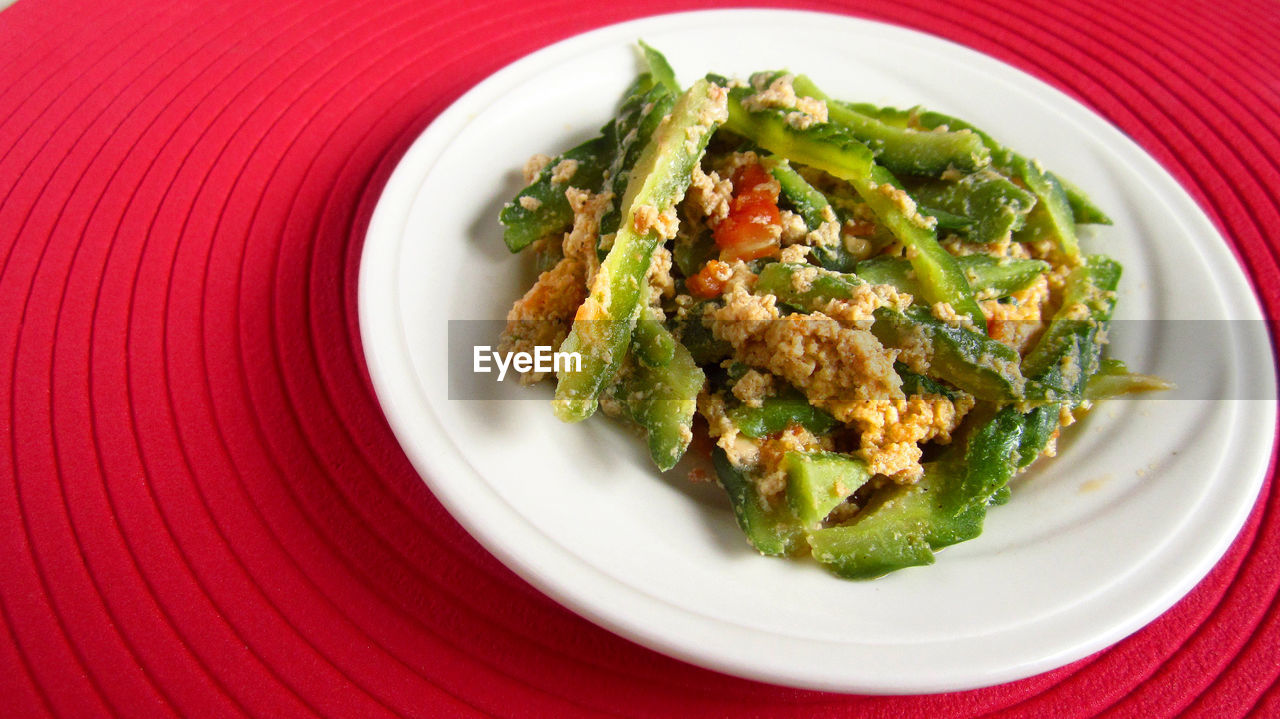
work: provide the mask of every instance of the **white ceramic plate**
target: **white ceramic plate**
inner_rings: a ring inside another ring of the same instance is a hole
[[[494,73],[444,112],[407,152],[385,188],[368,230],[360,276],[360,321],[371,377],[397,439],[433,491],[471,533],[513,570],[578,613],[626,637],[671,655],[725,672],[781,684],[849,692],[908,693],[969,689],[1033,675],[1093,653],[1143,626],[1185,594],[1222,555],[1246,518],[1262,482],[1273,434],[1276,402],[1223,399],[1275,396],[1270,349],[1260,324],[1215,322],[1220,342],[1207,344],[1170,323],[1126,322],[1116,327],[1113,352],[1137,369],[1169,376],[1182,386],[1172,399],[1114,402],[1074,427],[1059,456],[1018,479],[1012,503],[991,511],[982,537],[940,552],[937,563],[861,584],[834,579],[811,562],[760,558],[745,544],[719,488],[653,470],[641,441],[600,416],[580,425],[563,425],[550,414],[550,390],[467,376],[470,347],[454,348],[455,387],[448,380],[450,320],[499,320],[532,280],[531,258],[506,252],[496,219],[500,205],[520,188],[518,167],[534,152],[556,153],[594,134],[607,119],[638,66],[633,44],[639,37],[664,50],[685,82],[710,70],[731,75],[784,66],[806,73],[833,96],[904,106],[920,103],[967,118],[1088,189],[1116,222],[1085,237],[1086,248],[1103,249],[1124,263],[1119,319],[1260,320],[1258,305],[1223,240],[1188,196],[1156,163],[1113,127],[1049,86],[990,58],[933,37],[869,21],[803,12],[738,10],[662,16],[614,26],[563,41]]]

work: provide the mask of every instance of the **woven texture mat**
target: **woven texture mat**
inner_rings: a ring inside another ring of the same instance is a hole
[[[1272,481],[1230,553],[1192,593],[1161,618],[1119,645],[1057,671],[1000,687],[951,695],[867,698],[791,690],[728,677],[655,654],[580,619],[534,590],[481,549],[438,504],[401,454],[370,389],[358,340],[355,282],[364,229],[382,183],[406,146],[444,107],[493,70],[555,40],[615,21],[701,6],[683,2],[444,2],[383,0],[177,1],[20,0],[0,15],[0,428],[0,695],[5,714],[378,717],[387,715],[972,716],[1053,715],[1057,717],[1280,714],[1279,524]],[[1280,7],[1273,2],[873,1],[795,5],[883,20],[946,37],[1026,70],[1080,100],[1132,136],[1177,178],[1222,229],[1273,317],[1280,306],[1280,46]]]

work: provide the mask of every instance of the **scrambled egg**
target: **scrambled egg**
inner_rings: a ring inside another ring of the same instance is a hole
[[[725,305],[710,315],[714,336],[733,345],[736,358],[748,365],[770,371],[803,391],[814,405],[830,410],[839,418],[842,404],[852,399],[901,397],[901,380],[893,368],[896,351],[886,349],[868,330],[847,328],[836,320],[821,313],[782,316],[776,306],[776,298],[770,295],[758,296],[737,288],[726,294]]]
[[[1025,289],[1014,293],[1005,301],[990,299],[980,301],[980,306],[986,318],[990,336],[1020,353],[1027,351],[1044,326],[1044,308],[1050,296],[1048,279],[1043,274]]]
[[[903,400],[880,399],[851,403],[843,419],[860,430],[860,452],[873,473],[885,475],[900,483],[913,483],[922,476],[920,444],[931,441],[947,445],[951,439],[951,434],[974,404],[973,398],[963,394],[955,401],[939,395],[913,395]]]

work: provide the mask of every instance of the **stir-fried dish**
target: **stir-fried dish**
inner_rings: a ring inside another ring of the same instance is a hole
[[[656,467],[671,470],[705,426],[717,476],[750,543],[762,554],[812,557],[841,577],[866,578],[934,561],[934,550],[978,536],[988,509],[1009,500],[1011,479],[1042,456],[1054,456],[1058,434],[1103,397],[1165,387],[1159,379],[1131,373],[1117,360],[1102,359],[1122,268],[1104,255],[1083,253],[1077,240],[1077,226],[1112,222],[1080,189],[960,119],[917,107],[905,110],[834,100],[806,77],[776,70],[733,80],[711,74],[683,88],[662,55],[642,44],[646,68],[626,92],[617,114],[596,137],[555,157],[535,156],[525,168],[528,184],[500,213],[510,251],[531,250],[542,273],[510,311],[502,346],[513,353],[546,346],[580,360],[555,372],[526,371],[521,381],[556,380],[554,415],[567,422],[582,421],[599,409],[644,431]]]

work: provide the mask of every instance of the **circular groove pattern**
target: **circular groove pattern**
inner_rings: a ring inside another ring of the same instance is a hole
[[[36,274],[38,274],[41,265],[42,267],[48,247],[46,246],[45,250],[41,252],[41,256],[37,264]],[[64,490],[60,494],[62,501],[64,510],[69,516],[69,510],[66,504],[66,495]],[[70,531],[78,544],[79,539],[73,523],[69,523]],[[58,453],[57,447],[56,437],[54,437],[53,448],[53,453],[56,457]],[[79,137],[76,138],[73,148],[80,143],[80,141],[84,136],[83,132]],[[28,300],[29,300],[31,292],[35,284],[34,279],[28,289]],[[127,649],[131,656],[136,660],[136,655],[131,647]],[[65,626],[65,623],[59,615],[58,620],[60,626]],[[100,590],[100,586],[96,580],[91,579],[96,587]],[[101,686],[95,679],[94,682],[95,689]],[[24,227],[26,222],[30,217],[29,213],[26,218],[24,218],[23,225]],[[116,683],[120,682],[120,678],[118,675],[114,678]],[[63,166],[61,161],[60,161],[55,171]],[[55,330],[55,338],[53,344],[56,344],[56,327]],[[52,406],[50,406],[51,421],[52,419]],[[49,365],[51,372],[53,367],[53,366],[51,362]],[[115,622],[114,618],[110,618],[113,625]],[[76,252],[78,255],[79,245],[77,245]],[[173,44],[170,49],[177,46],[177,44]],[[99,113],[97,117],[101,117],[103,113]],[[77,178],[76,184],[78,187],[79,181]],[[18,232],[22,232],[22,227],[20,227]],[[153,62],[150,67],[155,65],[157,63]],[[152,686],[155,687],[154,682],[151,682]],[[163,56],[162,54],[158,54],[157,57]],[[79,652],[77,651],[77,657],[79,657]],[[61,305],[61,300],[59,303],[59,308]],[[110,612],[108,610],[108,616],[110,616]],[[99,689],[99,694],[101,697],[101,692]],[[167,697],[166,698],[166,704],[168,704]],[[65,293],[65,285],[64,287],[64,295]],[[55,616],[57,612],[55,608]],[[95,118],[95,123],[98,118]],[[43,193],[43,187],[42,189],[42,195]]]
[[[724,713],[1006,716],[1040,712],[1161,716],[1184,710],[1220,717],[1276,709],[1280,620],[1273,483],[1228,557],[1185,601],[1124,643],[1070,666],[1008,686],[946,696],[854,698],[770,687],[696,669],[636,647],[576,618],[533,591],[480,549],[440,508],[400,454],[370,392],[356,335],[353,268],[374,196],[410,139],[455,96],[509,60],[575,32],[631,17],[689,7],[689,2],[619,3],[598,9],[575,3],[337,3],[307,0],[261,8],[251,3],[212,5],[206,11],[156,0],[104,11],[72,0],[22,0],[0,14],[0,254],[0,304],[20,311],[3,317],[8,419],[0,539],[8,561],[0,588],[0,693],[37,714],[273,713],[330,715],[533,712],[561,716],[596,714]],[[1280,222],[1280,99],[1270,78],[1280,76],[1280,55],[1265,45],[1280,24],[1276,7],[1191,2],[1064,5],[870,0],[851,8],[832,2],[787,5],[860,14],[942,35],[1010,62],[1084,100],[1137,139],[1199,198],[1245,263],[1270,315],[1280,303],[1280,261],[1265,231]]]
[[[255,428],[259,436],[259,437],[263,439],[265,444],[265,439],[267,435],[266,431],[262,428],[260,424],[255,423]],[[290,422],[295,425],[300,433],[302,432],[302,429],[296,415],[290,414],[289,419]],[[282,369],[277,361],[275,369],[279,374],[281,379],[287,379]],[[437,592],[442,591],[446,591],[446,588],[437,586],[431,588]],[[258,210],[256,206],[251,217],[256,218]],[[275,465],[275,469],[279,472],[279,464],[278,461]],[[287,149],[286,147],[285,154],[287,154],[288,150],[292,148],[292,142]],[[259,145],[254,145],[254,152],[258,149]],[[173,273],[170,273],[169,277],[173,277]],[[314,455],[314,451],[312,451],[313,459],[315,459]],[[252,225],[253,220],[251,218],[250,224]],[[252,155],[254,153],[252,151],[248,154]],[[364,577],[362,579],[368,579],[370,578]],[[267,274],[274,275],[273,271],[272,273]],[[309,451],[312,447],[308,447]],[[234,182],[233,184],[233,190],[234,188]],[[336,67],[337,63],[334,64]],[[277,542],[279,541],[277,538]]]
[[[297,426],[299,432],[305,431],[300,418],[295,414],[291,414],[290,418],[291,422]],[[319,461],[318,453],[316,450],[321,444],[313,441],[309,446],[313,459]],[[451,589],[445,586],[433,585],[433,590],[452,594]],[[537,636],[527,636],[528,640],[534,642],[540,641]],[[335,409],[330,402],[324,409],[331,411]],[[361,459],[367,463],[367,457],[360,455]],[[520,631],[520,627],[512,627],[513,630]],[[430,578],[424,578],[424,581],[430,582]],[[454,598],[460,601],[464,599],[460,597]],[[314,355],[311,358],[313,361],[317,359]],[[280,369],[277,361],[277,371]],[[279,266],[278,257],[276,266]],[[314,346],[309,346],[310,349],[314,349]]]
[[[170,264],[169,270],[166,275],[169,280],[167,284],[162,303],[162,314],[168,318],[169,313],[169,300],[171,296],[172,281],[176,274],[176,270],[175,266],[178,254],[178,247],[174,247],[174,252],[173,259]],[[280,617],[284,623],[292,632],[297,633],[297,628],[286,618],[284,614],[270,599],[263,595],[264,603],[270,609],[272,613]],[[171,419],[176,427],[177,425],[176,415],[173,411],[174,404],[172,391],[168,391],[167,396]],[[232,554],[235,558],[238,569],[247,575],[249,574],[242,559],[232,550]],[[182,453],[184,461],[189,472],[193,470],[193,465],[190,456],[184,449]],[[329,18],[329,22],[336,23],[344,19],[343,13],[338,13],[334,15],[322,13]],[[197,492],[204,506],[205,511],[208,512],[208,505],[203,494],[199,492],[199,488],[197,486]],[[303,642],[313,652],[319,653],[315,646],[302,637]],[[261,69],[254,79],[255,80],[263,75],[271,66],[269,63],[265,68]],[[350,682],[352,677],[338,670],[338,673],[342,676],[344,680]],[[377,702],[380,707],[385,710],[389,708],[385,704]],[[180,237],[184,235],[185,225],[179,232]],[[185,165],[189,155],[183,159],[183,165]],[[317,708],[311,704],[308,708],[314,710]],[[262,106],[258,105],[252,109],[255,111]],[[306,702],[301,696],[298,696],[299,700]],[[353,11],[349,9],[346,14],[351,14]],[[294,48],[302,43],[294,43]],[[297,691],[292,688],[291,689],[297,696]],[[222,540],[226,541],[224,535]],[[152,232],[148,232],[149,237]],[[169,385],[170,390],[173,385]],[[204,137],[202,132],[201,139]],[[199,143],[198,139],[195,144]],[[252,84],[251,80],[248,84]],[[223,533],[219,532],[220,536]],[[374,699],[375,703],[378,700]],[[166,327],[168,323],[166,320]],[[168,335],[166,334],[166,341]]]
[[[184,560],[188,565],[189,568],[189,562],[186,561],[188,560]],[[168,107],[168,105],[165,106]],[[150,127],[150,125],[147,126]],[[170,533],[172,533],[171,531]]]
[[[234,703],[235,699],[226,693],[225,685],[218,681],[216,677],[213,677],[213,681],[219,684],[219,688],[224,696],[228,696]],[[99,466],[101,466],[102,447],[95,442],[95,450],[97,454]],[[207,674],[209,674],[207,666],[200,662],[198,655],[195,660],[200,664],[203,671]],[[152,120],[143,131],[143,134],[153,126],[155,122],[155,117]],[[93,209],[89,214],[91,218],[100,205],[96,202]],[[243,713],[244,710],[244,706],[237,703],[236,708]],[[167,103],[166,103],[163,109],[168,109],[172,104],[173,100],[172,99]],[[116,172],[113,172],[111,179],[108,179],[107,184],[110,184],[112,178],[114,179],[119,168],[117,168]],[[187,653],[195,656],[191,652],[189,647],[184,647]],[[143,582],[147,582],[146,576],[139,575]],[[92,385],[90,379],[90,388],[88,394],[92,395]],[[137,567],[136,555],[133,559],[134,566]],[[191,562],[184,560],[185,564],[189,567]],[[148,97],[155,91],[153,90],[148,92]],[[230,26],[223,29],[223,33],[230,28]],[[172,620],[169,618],[168,622],[172,627]],[[100,293],[101,288],[101,284],[99,284],[98,289]],[[55,336],[55,345],[57,344],[56,335]],[[90,340],[90,346],[93,345],[92,340]],[[178,635],[179,640],[181,641],[181,635]],[[209,69],[207,65],[204,69],[205,70]],[[163,606],[160,610],[163,611]]]

